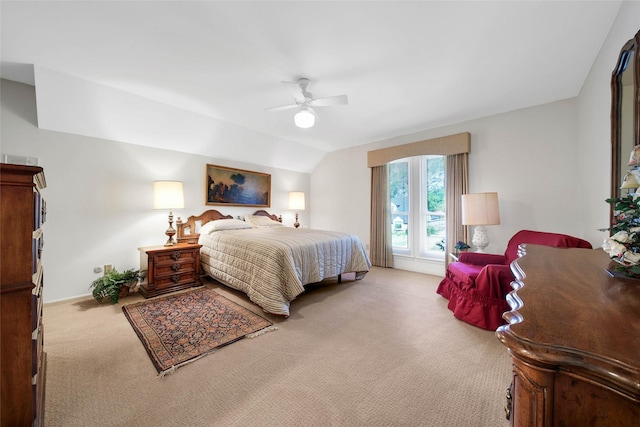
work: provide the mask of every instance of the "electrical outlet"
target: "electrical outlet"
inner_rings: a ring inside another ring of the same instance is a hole
[[[98,266],[93,269],[94,273],[102,273],[103,269],[102,267]]]
[[[104,267],[104,273],[105,275],[112,271],[113,269],[113,265],[111,264],[105,264]]]

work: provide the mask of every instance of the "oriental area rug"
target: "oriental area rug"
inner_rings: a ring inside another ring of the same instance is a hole
[[[214,290],[203,287],[187,292],[122,306],[122,310],[141,341],[158,372],[160,377],[213,352],[219,348],[244,338],[252,338],[266,332],[277,329],[271,322],[218,294]]]

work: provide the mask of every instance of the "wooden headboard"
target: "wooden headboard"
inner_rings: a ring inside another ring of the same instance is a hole
[[[222,219],[233,219],[233,216],[229,215],[224,215],[216,210],[208,210],[198,216],[190,216],[185,222],[180,218],[176,221],[177,231],[177,239],[178,243],[197,243],[199,236],[197,232],[201,226],[211,221]]]
[[[259,210],[255,212],[254,211],[253,215],[264,216],[266,216],[270,218],[275,221],[282,222],[282,216],[277,216],[274,214],[269,214],[267,211],[263,210]]]
[[[224,215],[216,210],[208,210],[197,216],[190,216],[185,222],[179,217],[176,222],[177,232],[177,239],[178,243],[197,243],[199,236],[198,232],[201,226],[211,221],[223,219],[233,219],[233,216],[229,215]],[[282,216],[279,217],[271,214],[264,210],[258,210],[252,215],[266,216],[276,221],[282,222]]]

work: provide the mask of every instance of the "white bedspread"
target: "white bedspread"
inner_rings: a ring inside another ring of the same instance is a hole
[[[277,227],[216,231],[199,237],[199,243],[203,245],[201,252],[202,265],[206,273],[215,279],[231,287],[245,292],[251,300],[268,312],[289,316],[289,303],[304,291],[303,285],[317,282],[349,272],[356,272],[356,279],[361,279],[369,271],[371,264],[360,240],[357,236],[344,233],[306,229],[297,229],[283,226]]]

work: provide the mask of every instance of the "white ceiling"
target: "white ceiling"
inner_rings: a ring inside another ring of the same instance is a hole
[[[70,1],[1,1],[1,77],[33,85],[42,68],[42,84],[56,85],[55,76],[124,93],[200,117],[199,125],[205,126],[213,120],[231,123],[247,135],[265,135],[265,140],[317,156],[327,152],[493,114],[577,96],[619,10],[620,1],[407,1],[256,1]],[[302,76],[311,79],[310,91],[317,97],[348,94],[349,105],[318,109],[316,127],[304,130],[293,125],[294,109],[271,114],[264,109],[290,103],[294,99],[280,81],[295,81]],[[46,104],[44,86],[38,109],[39,120],[47,117],[47,109],[57,111],[47,126],[56,131],[56,123],[81,120],[61,107],[64,102],[74,102],[72,83],[65,87],[70,101],[59,98]],[[173,149],[210,155],[203,141],[190,140],[187,131]],[[116,108],[136,118],[138,103],[121,101]],[[83,129],[77,132],[103,137],[99,130]],[[136,143],[135,136],[122,136],[123,141]],[[312,169],[313,165],[293,166],[289,169]],[[283,160],[271,166],[285,167]]]

